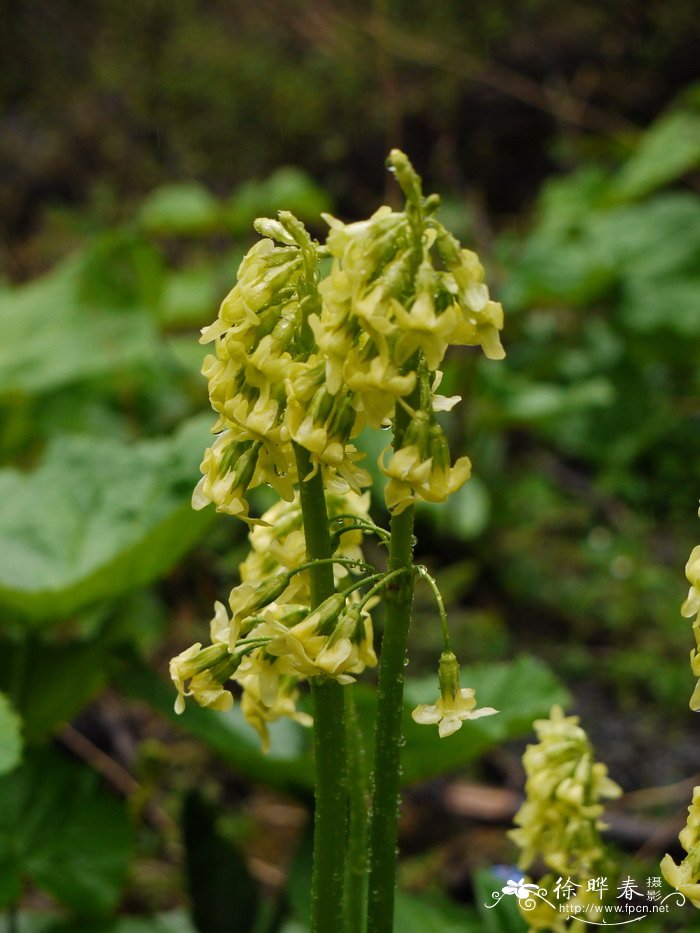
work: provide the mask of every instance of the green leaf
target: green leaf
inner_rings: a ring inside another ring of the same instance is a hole
[[[616,279],[616,270],[611,257],[585,229],[553,232],[537,229],[526,242],[520,256],[513,259],[501,296],[504,306],[518,310],[540,303],[547,304],[563,301],[574,306],[587,306],[610,293]]]
[[[198,477],[197,465],[208,439],[207,419],[197,418],[185,424],[172,438],[145,441],[128,446],[111,440],[78,436],[57,439],[51,443],[40,466],[29,475],[10,469],[0,470],[0,497],[4,504],[0,525],[0,602],[38,621],[63,617],[97,601],[139,588],[164,574],[199,538],[213,517],[213,511],[194,512],[190,506],[191,491]]]
[[[700,332],[700,273],[693,276],[653,276],[643,275],[629,279],[620,300],[620,317],[630,330],[645,333],[655,332],[661,329],[673,331],[681,338],[697,338]]]
[[[462,686],[475,687],[479,706],[490,706],[499,710],[499,714],[473,721],[466,721],[458,732],[444,739],[439,738],[436,726],[419,725],[412,720],[411,712],[418,704],[435,702],[439,694],[437,675],[418,679],[408,679],[406,683],[403,722],[404,745],[402,759],[404,785],[453,771],[480,757],[489,749],[507,740],[531,732],[533,719],[547,715],[553,704],[567,705],[568,695],[556,676],[541,662],[525,655],[510,663],[468,666],[462,669]],[[356,692],[369,747],[372,739],[371,731],[376,703],[376,692],[365,687]]]
[[[658,195],[639,204],[629,205],[591,215],[588,221],[586,237],[608,256],[616,270],[616,274],[625,277],[635,277],[640,274],[659,276],[668,274],[695,273],[700,252],[700,199],[688,193],[673,192]]]
[[[19,764],[22,754],[22,738],[21,731],[22,725],[21,720],[11,703],[8,697],[0,692],[0,775],[8,773]]]
[[[524,656],[511,663],[473,666],[463,669],[462,685],[476,687],[479,705],[499,708],[500,714],[465,724],[460,731],[445,739],[438,738],[437,728],[418,725],[411,718],[411,710],[420,703],[433,703],[438,695],[437,675],[406,681],[403,726],[406,742],[403,752],[403,784],[409,784],[454,770],[474,760],[499,743],[529,732],[534,719],[547,715],[553,704],[567,705],[568,696],[562,685],[544,664],[533,658]],[[128,695],[148,702],[173,722],[203,740],[225,761],[250,778],[279,788],[306,793],[313,787],[313,766],[308,750],[310,732],[285,719],[271,725],[271,753],[263,755],[258,738],[246,723],[238,706],[226,713],[202,709],[190,703],[181,717],[174,713],[174,688],[144,666],[134,663],[118,677],[120,688]],[[376,710],[376,687],[360,683],[353,687],[367,749],[371,751]]]
[[[665,114],[652,125],[642,136],[636,153],[626,162],[613,183],[613,190],[620,199],[629,200],[637,199],[664,185],[681,177],[691,170],[700,166],[700,113],[682,110]]]
[[[153,317],[143,304],[136,300],[124,305],[124,283],[111,295],[103,282],[96,284],[92,252],[88,251],[69,259],[47,275],[29,284],[0,292],[0,327],[3,337],[0,347],[0,395],[47,392],[74,382],[152,362],[160,352]]]
[[[155,190],[142,206],[139,217],[141,227],[150,234],[165,235],[194,236],[219,232],[225,229],[222,210],[217,200],[200,184],[194,182],[185,184],[163,186]]]
[[[309,753],[310,731],[287,719],[280,720],[270,725],[270,750],[267,755],[262,752],[258,735],[247,723],[237,705],[231,711],[223,712],[201,708],[190,702],[181,716],[174,712],[175,691],[171,683],[163,680],[144,665],[135,662],[119,676],[119,687],[128,696],[143,700],[170,719],[172,723],[189,732],[208,744],[223,760],[235,767],[238,772],[257,781],[304,795],[313,787],[313,764]]]
[[[131,829],[124,805],[101,789],[99,777],[95,773],[64,758],[56,752],[44,750],[31,755],[23,766],[0,780],[0,907],[15,903],[21,894],[23,879],[30,878],[37,886],[82,914],[92,915],[104,913],[114,908],[121,894],[132,844]]]

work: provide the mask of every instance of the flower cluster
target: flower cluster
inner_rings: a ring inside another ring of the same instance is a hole
[[[460,399],[437,396],[441,362],[449,345],[480,346],[488,357],[498,360],[505,355],[498,336],[504,320],[501,305],[490,300],[478,256],[460,245],[435,216],[439,198],[422,196],[420,180],[404,154],[393,150],[388,161],[408,199],[404,212],[382,207],[368,221],[346,224],[326,215],[330,230],[325,247],[313,241],[302,224],[286,211],[277,220],[261,219],[254,225],[263,238],[243,257],[236,286],[223,302],[216,321],[202,331],[202,343],[214,342],[214,352],[203,361],[211,403],[218,416],[212,430],[216,438],[201,462],[202,477],[192,498],[195,509],[214,501],[217,509],[250,522],[247,491],[265,482],[284,500],[291,501],[298,476],[292,441],[309,452],[313,472],[322,469],[326,488],[340,494],[370,485],[370,476],[358,463],[362,456],[352,442],[365,426],[382,427],[401,404],[410,420],[387,464],[382,457],[381,468],[389,480],[386,493],[389,510],[398,513],[416,500],[442,502],[468,479],[471,467],[466,456],[451,467],[447,441],[434,412],[449,409]],[[330,273],[321,281],[319,261],[324,254],[332,257]]]
[[[240,568],[242,583],[231,590],[228,609],[218,601],[210,627],[211,645],[195,644],[171,661],[170,672],[178,691],[175,710],[182,713],[186,696],[191,696],[201,706],[225,711],[233,705],[233,695],[227,687],[232,679],[241,689],[241,708],[246,720],[259,732],[264,748],[269,746],[268,723],[285,716],[310,726],[312,717],[296,708],[301,680],[322,676],[347,684],[367,667],[376,665],[369,600],[362,600],[356,592],[337,592],[312,611],[309,607],[308,572],[293,573],[304,564],[306,551],[298,497],[289,502],[282,500],[264,514],[262,523],[251,528],[249,538],[252,550]],[[330,520],[339,515],[337,557],[336,582],[340,586],[347,581],[354,563],[361,564],[362,523],[368,520],[369,495],[359,496],[351,492],[343,496],[328,496]]]
[[[700,908],[700,786],[696,786],[693,791],[692,803],[688,808],[688,816],[686,825],[679,835],[679,840],[687,855],[678,866],[669,854],[665,855],[660,864],[661,871],[666,881],[673,887],[690,900],[696,908]]]
[[[385,498],[390,511],[396,515],[418,501],[443,502],[469,478],[471,465],[465,456],[452,463],[446,437],[435,416],[460,400],[439,396],[440,365],[449,345],[479,346],[493,360],[505,356],[498,336],[503,323],[502,306],[490,300],[478,256],[462,247],[437,219],[438,197],[423,197],[420,180],[403,152],[393,151],[388,160],[407,199],[403,212],[381,207],[368,221],[346,224],[327,216],[330,230],[325,246],[313,241],[303,224],[288,212],[255,221],[262,238],[242,259],[235,287],[222,303],[217,319],[202,331],[201,342],[215,344],[202,365],[216,419],[192,501],[197,510],[213,502],[218,510],[248,522],[251,551],[240,567],[241,583],[230,593],[229,610],[217,602],[208,645],[196,644],[171,661],[171,676],[178,689],[177,709],[181,712],[187,695],[203,706],[226,710],[234,700],[227,683],[232,680],[242,689],[240,708],[267,744],[267,724],[282,715],[307,724],[309,717],[295,708],[301,680],[325,676],[345,684],[376,661],[369,611],[379,589],[400,571],[357,579],[354,570],[365,570],[360,549],[362,534],[373,527],[367,513],[371,478],[353,441],[365,427],[380,428],[394,421],[394,450],[380,456],[380,468],[386,477]],[[299,572],[307,558],[298,486],[320,474],[333,533],[335,592],[317,607],[312,602],[306,571]],[[441,736],[457,730],[463,720],[493,713],[491,709],[477,710],[473,692],[459,687],[458,665],[444,654],[440,667],[441,699],[415,715],[420,721],[438,723]],[[281,500],[260,518],[251,517],[248,491],[262,484],[271,485]],[[322,279],[321,259],[331,259],[328,274]],[[365,583],[377,584],[361,597],[358,590]]]
[[[549,867],[564,876],[579,877],[591,876],[605,854],[599,833],[603,808],[601,800],[619,796],[622,789],[608,777],[606,765],[595,761],[593,751],[585,732],[578,724],[578,717],[565,717],[560,707],[553,707],[548,720],[538,720],[533,724],[540,743],[527,746],[523,759],[526,775],[526,800],[514,818],[517,828],[508,833],[522,851],[518,866],[526,870],[539,855]]]
[[[498,336],[504,320],[501,305],[490,300],[477,255],[462,248],[434,215],[440,201],[435,197],[423,198],[418,176],[402,152],[392,151],[389,161],[407,198],[406,210],[398,213],[382,206],[368,221],[346,224],[328,216],[331,229],[327,244],[333,263],[329,276],[319,285],[323,300],[321,313],[309,320],[324,360],[327,391],[336,392],[344,385],[351,394],[352,404],[370,426],[379,427],[390,418],[399,402],[409,409],[411,420],[387,465],[382,457],[380,467],[389,480],[386,491],[387,506],[396,514],[417,500],[443,502],[470,477],[470,461],[464,456],[451,468],[447,441],[434,412],[451,408],[460,398],[447,399],[435,394],[441,376],[439,367],[449,345],[481,346],[488,358],[499,359],[505,355]]]

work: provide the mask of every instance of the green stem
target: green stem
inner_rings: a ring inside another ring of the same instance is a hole
[[[353,608],[363,608],[368,601],[377,593],[386,588],[394,581],[403,576],[407,576],[410,573],[405,566],[392,571],[378,574],[375,576],[365,578],[344,590],[343,593],[349,593],[377,579],[377,582],[362,598],[359,604]]]
[[[396,877],[396,854],[400,781],[401,727],[403,707],[403,690],[408,632],[410,623],[413,594],[412,564],[414,508],[410,506],[391,518],[390,571],[410,571],[396,577],[393,586],[387,588],[384,600],[386,610],[384,635],[382,640],[378,684],[378,704],[375,737],[374,781],[370,827],[370,865],[367,933],[392,933]],[[399,448],[410,416],[401,405],[396,407],[394,449]]]
[[[367,572],[372,572],[377,573],[377,568],[373,565],[367,563],[360,559],[354,558],[332,557],[307,562],[289,571],[288,575],[290,578],[299,573],[304,572],[314,566],[326,564],[332,565],[336,564],[348,567],[350,569],[358,569]]]
[[[311,897],[312,903],[311,933],[334,933],[342,928],[345,867],[347,800],[347,772],[344,697],[343,688],[335,680],[316,678],[310,682],[314,708],[315,786],[314,848]],[[320,469],[307,480],[311,467],[309,452],[295,444],[294,448],[298,472],[307,560],[326,560],[332,556],[327,512]],[[335,592],[332,564],[323,562],[309,568],[311,603],[313,609]]]
[[[450,641],[450,637],[446,613],[442,596],[435,580],[423,565],[416,565],[415,570],[418,575],[427,582],[431,589],[435,598],[438,608],[442,631],[444,651],[451,651]]]
[[[365,926],[367,879],[367,763],[365,750],[354,698],[352,691],[347,691],[346,701],[348,754],[348,784],[349,808],[348,853],[345,911],[345,933],[363,933]]]

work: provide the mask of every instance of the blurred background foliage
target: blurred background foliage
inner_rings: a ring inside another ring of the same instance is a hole
[[[518,917],[477,914],[492,884],[483,867],[515,860],[504,834],[523,784],[518,759],[533,720],[569,694],[614,778],[628,791],[612,821],[614,843],[640,876],[658,874],[653,859],[674,844],[700,758],[687,699],[693,687],[686,661],[692,634],[677,612],[684,595],[683,563],[696,542],[700,432],[700,80],[690,10],[679,1],[611,4],[530,0],[440,4],[403,0],[228,3],[179,0],[126,3],[5,0],[0,38],[0,328],[0,643],[0,902],[7,931],[301,932],[306,909],[311,768],[307,734],[289,722],[276,725],[268,758],[240,716],[190,709],[176,720],[166,661],[205,633],[214,599],[226,597],[246,548],[244,525],[188,506],[211,421],[196,336],[232,285],[256,216],[292,209],[321,237],[320,210],[353,220],[396,198],[382,165],[389,146],[402,145],[443,202],[443,217],[482,257],[507,314],[505,364],[491,364],[465,348],[448,358],[443,387],[465,399],[447,425],[453,448],[471,455],[475,476],[447,506],[424,507],[419,516],[419,554],[441,581],[458,647],[481,700],[504,711],[443,742],[407,720],[400,931],[518,930]],[[440,635],[428,593],[418,590],[406,706],[433,699]],[[372,690],[358,687],[361,724],[371,740]],[[679,911],[662,929],[694,929],[692,917]],[[373,468],[380,439],[361,440]]]

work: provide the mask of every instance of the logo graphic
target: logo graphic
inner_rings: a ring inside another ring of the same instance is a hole
[[[604,877],[589,879],[585,885],[558,878],[552,892],[521,877],[518,881],[510,880],[499,890],[491,892],[492,903],[483,905],[488,909],[494,908],[505,896],[515,896],[522,911],[527,912],[535,910],[540,903],[547,904],[552,910],[592,926],[619,926],[637,923],[651,915],[668,913],[672,904],[681,908],[686,902],[685,896],[676,890],[662,897],[660,876],[646,878],[646,890],[629,877],[617,886],[617,894],[614,903],[602,903],[602,893],[608,889],[608,879]],[[589,895],[598,895],[599,902],[579,899],[577,888]]]

